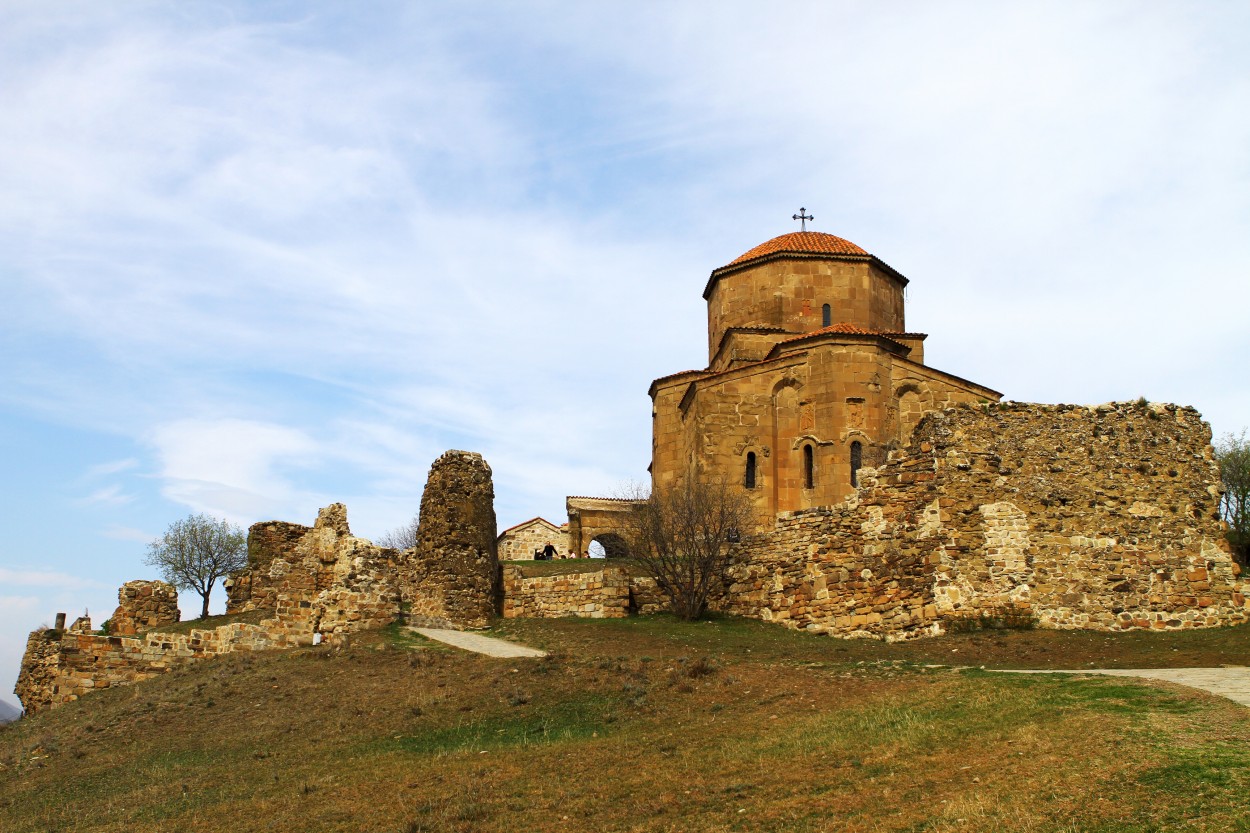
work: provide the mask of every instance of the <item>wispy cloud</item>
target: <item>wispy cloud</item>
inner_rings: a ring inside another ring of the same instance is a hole
[[[135,457],[127,458],[94,465],[88,468],[85,473],[86,478],[104,477],[115,474],[134,469],[138,467],[139,462]]]
[[[114,484],[96,490],[80,500],[81,504],[99,504],[109,506],[117,506],[129,503],[134,500],[134,496],[124,493],[120,485]]]

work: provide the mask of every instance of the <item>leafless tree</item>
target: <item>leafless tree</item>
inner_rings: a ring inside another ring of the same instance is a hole
[[[419,539],[419,515],[414,515],[410,522],[404,525],[388,531],[382,534],[375,543],[380,546],[400,550],[408,550],[417,546]]]
[[[674,612],[683,619],[694,620],[705,614],[711,595],[722,588],[732,556],[731,545],[751,523],[753,518],[751,505],[739,486],[720,480],[701,480],[687,478],[677,485],[656,489],[644,500],[640,500],[631,517],[634,556],[655,580],[660,591],[669,601]]]
[[[1224,490],[1220,506],[1222,516],[1229,524],[1228,540],[1236,559],[1243,564],[1250,563],[1250,443],[1244,429],[1240,435],[1228,434],[1215,444],[1216,457],[1220,465],[1221,477]]]
[[[164,579],[177,588],[193,590],[202,597],[203,604],[201,618],[208,617],[210,593],[216,581],[247,566],[246,533],[239,527],[204,514],[194,514],[170,524],[163,536],[149,543],[146,563],[159,569]]]

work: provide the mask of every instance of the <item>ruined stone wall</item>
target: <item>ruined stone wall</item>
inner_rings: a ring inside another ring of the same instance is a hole
[[[248,533],[249,567],[229,578],[230,613],[272,608],[276,622],[271,627],[283,630],[289,638],[311,641],[315,633],[332,636],[385,625],[396,620],[400,613],[399,583],[397,576],[399,553],[351,535],[344,505],[334,504],[321,510],[314,527],[278,522],[253,524]]]
[[[283,567],[271,571],[274,558],[289,563],[291,555],[302,538],[311,531],[311,527],[280,521],[272,521],[254,524],[248,529],[248,565],[246,569],[228,577],[223,584],[227,593],[227,615],[255,610],[271,610],[276,608],[277,600],[275,585],[286,572]]]
[[[235,623],[211,629],[193,629],[187,635],[150,632],[138,638],[43,630],[30,635],[15,691],[28,714],[72,701],[89,692],[143,680],[185,663],[236,651],[294,647],[281,630],[273,630],[264,623],[258,625]]]
[[[404,553],[405,562],[400,567],[400,586],[404,601],[409,607],[409,621],[438,627],[477,628],[489,626],[497,611],[499,586],[499,566],[496,547],[496,522],[491,468],[479,454],[453,450],[443,454],[432,465],[422,499],[420,510],[421,542],[415,550]]]
[[[177,590],[174,586],[162,581],[137,580],[125,583],[119,590],[118,597],[119,604],[109,620],[109,634],[114,635],[131,635],[153,628],[178,622],[180,618]]]
[[[1033,622],[1043,627],[1109,629],[1143,628],[1168,629],[1239,623],[1248,618],[1244,588],[1228,552],[1217,512],[1219,480],[1210,446],[1210,430],[1193,408],[1127,403],[1087,407],[1006,403],[954,408],[925,416],[908,446],[875,471],[865,469],[859,490],[845,504],[781,515],[771,531],[747,537],[739,548],[726,597],[718,603],[726,610],[816,631],[895,638],[940,632],[959,620]]]
[[[629,614],[630,592],[630,578],[624,569],[617,567],[606,567],[600,571],[547,576],[524,577],[521,567],[504,564],[502,617],[551,618],[573,617],[594,618],[622,618]]]

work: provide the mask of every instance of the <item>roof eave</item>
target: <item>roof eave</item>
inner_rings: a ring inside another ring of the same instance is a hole
[[[874,255],[867,254],[861,255],[815,252],[779,251],[760,256],[749,260],[723,266],[711,272],[702,297],[708,299],[717,281],[726,276],[763,264],[780,260],[825,260],[859,262],[868,262],[874,264],[904,287],[909,283],[909,279]]]

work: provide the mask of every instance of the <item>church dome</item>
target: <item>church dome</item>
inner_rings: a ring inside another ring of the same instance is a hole
[[[776,237],[757,246],[746,252],[722,268],[738,266],[751,261],[772,255],[783,254],[818,255],[837,255],[857,257],[868,257],[869,253],[854,243],[834,235],[818,232],[801,231],[789,233]]]

